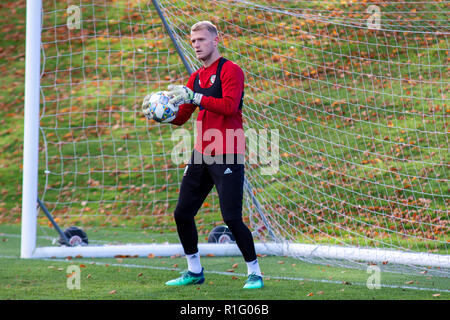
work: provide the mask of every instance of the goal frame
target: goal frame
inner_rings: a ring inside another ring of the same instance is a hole
[[[20,257],[25,259],[36,258],[62,258],[70,256],[75,257],[100,257],[133,256],[144,257],[150,255],[161,256],[184,255],[181,244],[145,244],[65,247],[37,247],[38,178],[40,103],[40,70],[42,7],[42,0],[27,0],[26,19],[26,61],[25,74],[24,125],[22,209],[21,234],[21,246]],[[308,258],[350,259],[377,262],[384,262],[446,268],[450,268],[450,255],[410,252],[373,248],[344,247],[329,245],[291,243],[287,241],[276,242],[256,243],[256,251],[260,254],[291,255]],[[201,255],[230,256],[241,255],[237,245],[229,243],[224,244],[201,243],[198,248]],[[159,8],[157,1],[153,0],[154,5],[164,25],[188,71],[189,67],[183,57]]]
[[[21,236],[21,258],[32,258],[36,247],[37,224],[38,172],[39,129],[40,93],[40,60],[42,0],[27,0],[26,7],[26,47],[25,70],[24,124],[23,166],[22,207]]]

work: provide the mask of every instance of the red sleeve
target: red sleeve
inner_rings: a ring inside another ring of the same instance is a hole
[[[190,117],[197,107],[197,105],[193,104],[183,104],[179,106],[179,109],[176,118],[169,123],[180,126],[184,124]],[[190,77],[186,86],[193,90],[194,83],[197,73],[198,72],[194,72]]]
[[[207,97],[203,95],[201,102],[201,106],[205,109],[212,112],[227,116],[232,116],[238,112],[240,103],[244,88],[244,74],[241,68],[236,64],[228,60],[223,66],[221,75],[222,93],[222,98]]]

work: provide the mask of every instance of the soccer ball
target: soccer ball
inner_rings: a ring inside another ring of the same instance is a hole
[[[176,107],[171,103],[169,101],[170,98],[167,91],[160,91],[151,94],[147,106],[150,111],[151,118],[157,119],[161,122],[169,122],[175,119],[178,111],[178,107]]]

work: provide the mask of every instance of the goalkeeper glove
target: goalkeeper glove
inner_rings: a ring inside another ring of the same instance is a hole
[[[203,96],[204,95],[200,93],[196,93],[192,90],[186,86],[180,85],[169,85],[168,88],[169,93],[167,94],[172,97],[169,101],[176,107],[180,106],[182,104],[188,103],[198,105],[200,105],[201,100]]]
[[[143,113],[148,120],[152,119],[158,122],[162,122],[162,120],[157,117],[156,116],[154,112],[154,108],[151,107],[150,103],[150,99],[151,95],[147,95],[144,99],[142,105],[142,109]]]

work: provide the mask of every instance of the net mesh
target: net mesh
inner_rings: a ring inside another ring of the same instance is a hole
[[[223,56],[241,66],[245,74],[244,129],[248,129],[247,142],[257,147],[254,154],[247,154],[246,172],[247,186],[244,217],[260,240],[373,248],[448,255],[449,160],[448,119],[450,110],[448,103],[448,2],[412,1],[396,2],[320,1],[158,1],[163,13],[185,58],[194,71],[201,66],[190,45],[190,27],[198,21],[210,20],[218,27],[221,38],[219,50]],[[40,196],[62,226],[75,224],[117,235],[126,230],[137,230],[136,238],[124,238],[126,242],[178,241],[172,217],[184,168],[183,163],[173,161],[174,150],[180,150],[179,128],[148,121],[143,117],[140,105],[146,93],[166,89],[169,83],[187,83],[188,75],[151,2],[131,1],[44,1],[42,36]],[[215,225],[222,223],[215,189],[202,206],[196,222],[203,241]],[[311,262],[352,266],[367,265],[356,261],[298,257]],[[181,133],[192,138],[197,110]],[[410,272],[420,271],[422,267],[402,266],[399,270]],[[67,24],[77,15],[79,9],[80,26]],[[193,144],[184,148],[184,156],[189,157]],[[268,152],[265,158],[262,152],[265,145]],[[39,223],[49,223],[43,216]]]

